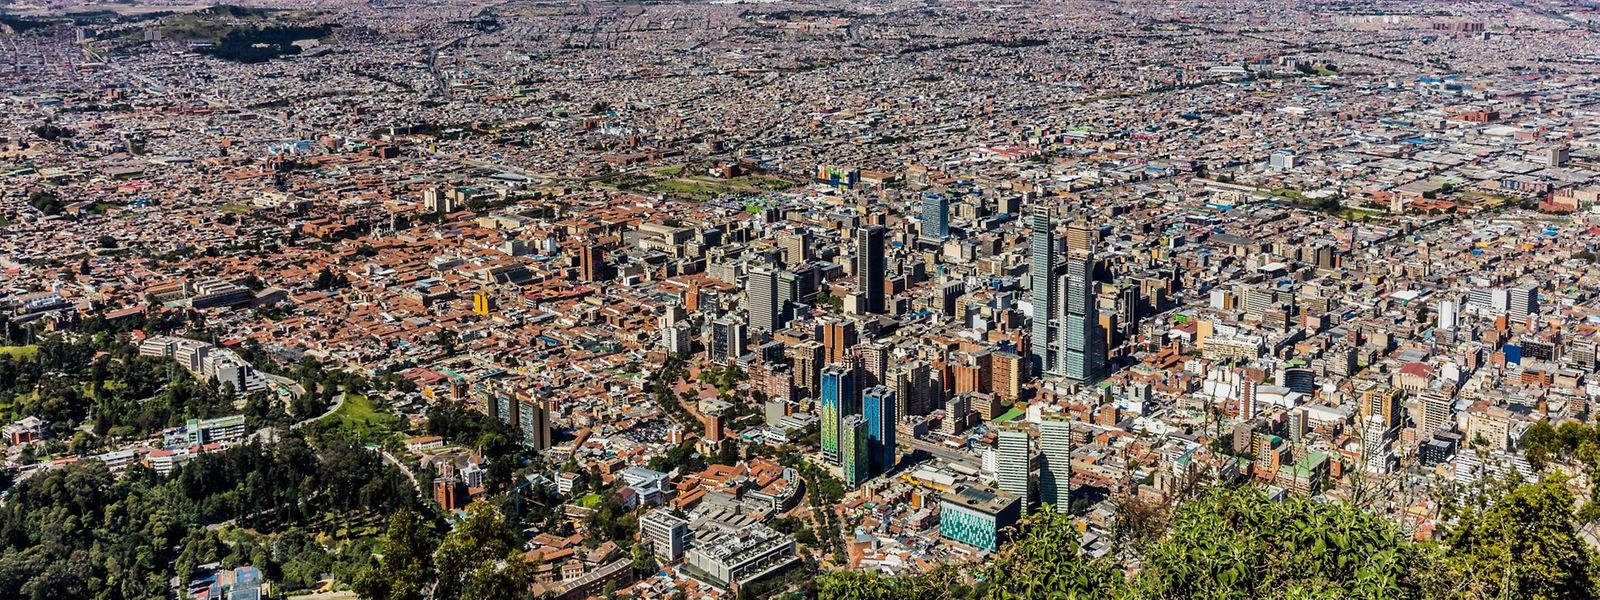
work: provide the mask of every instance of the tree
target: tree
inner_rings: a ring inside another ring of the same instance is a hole
[[[468,505],[466,519],[457,524],[455,529],[445,537],[436,554],[436,561],[439,577],[433,596],[435,600],[481,599],[498,600],[528,597],[531,568],[518,550],[518,542],[502,513],[491,504],[479,501]]]
[[[1414,598],[1422,595],[1422,584],[1414,577],[1432,569],[1426,554],[1407,542],[1393,523],[1344,503],[1318,503],[1300,495],[1274,502],[1257,488],[1215,489],[1178,509],[1168,534],[1150,547],[1144,557],[1145,570],[1133,584],[1138,596],[1160,598],[1191,597],[1224,598],[1288,597],[1365,598]]]
[[[654,555],[646,545],[641,544],[633,546],[632,553],[632,567],[635,574],[641,577],[649,576],[655,574],[659,567]]]
[[[1123,581],[1121,573],[1106,559],[1087,559],[1081,551],[1080,537],[1072,516],[1049,510],[1036,513],[1018,525],[1018,538],[998,554],[994,560],[981,570],[990,585],[983,595],[994,600],[1021,600],[1031,598],[1087,599],[1112,597]]]
[[[403,509],[390,516],[387,529],[382,541],[382,558],[364,569],[356,581],[356,590],[364,598],[375,600],[424,600],[424,591],[431,581],[434,573],[431,537],[422,520],[416,513]]]
[[[1449,569],[1449,580],[1457,586],[1451,595],[1482,598],[1524,598],[1539,600],[1596,598],[1596,582],[1590,571],[1593,562],[1586,542],[1579,536],[1573,517],[1574,498],[1562,476],[1551,476],[1539,483],[1519,486],[1498,500],[1487,510],[1466,518],[1448,533],[1446,558]]]

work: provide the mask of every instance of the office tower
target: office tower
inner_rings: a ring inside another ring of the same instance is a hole
[[[1437,327],[1441,330],[1453,332],[1457,329],[1459,322],[1459,310],[1457,302],[1453,300],[1441,300],[1437,306],[1438,320]]]
[[[1032,371],[1041,375],[1058,373],[1058,321],[1056,282],[1056,242],[1049,207],[1041,206],[1033,209],[1030,214],[1030,274],[1032,319],[1031,324]]]
[[[848,350],[857,344],[857,335],[856,324],[852,321],[835,319],[826,321],[822,325],[822,340],[825,350],[824,360],[829,363],[840,363],[846,361]]]
[[[839,442],[842,420],[847,415],[855,414],[853,370],[843,364],[829,364],[822,370],[820,387],[821,415],[820,433],[823,455],[831,464],[840,464],[840,447]]]
[[[965,430],[969,409],[966,397],[962,396],[953,396],[945,402],[945,416],[941,426],[941,433],[948,435],[955,435]]]
[[[590,243],[584,246],[580,251],[580,276],[582,281],[591,282],[600,281],[606,277],[605,251],[600,245]]]
[[[996,450],[998,464],[997,473],[997,488],[1021,498],[1021,512],[1026,515],[1030,510],[1030,477],[1032,457],[1028,432],[1024,428],[1008,427],[998,431]]]
[[[794,317],[798,306],[801,302],[804,294],[801,277],[788,269],[777,273],[777,282],[778,319],[774,326],[774,331],[780,330],[787,326]]]
[[[811,235],[808,230],[800,230],[791,234],[780,236],[779,241],[779,246],[782,253],[782,258],[784,265],[791,268],[795,265],[802,264],[810,260]]]
[[[1508,299],[1507,312],[1514,323],[1524,323],[1530,314],[1538,313],[1537,298],[1537,289],[1534,285],[1519,287],[1507,289]]]
[[[841,464],[844,482],[852,488],[857,487],[871,477],[869,441],[867,420],[860,415],[848,415],[841,420],[840,440]]]
[[[688,321],[680,321],[663,327],[662,332],[662,343],[663,349],[670,353],[679,354],[688,354],[692,349],[692,329]]]
[[[885,281],[887,277],[886,246],[886,228],[875,225],[856,228],[856,266],[857,288],[864,302],[864,312],[872,314],[880,314],[885,312]]]
[[[1043,416],[1039,426],[1041,458],[1039,481],[1039,498],[1041,503],[1051,505],[1057,513],[1070,511],[1071,473],[1071,422],[1067,415],[1059,413],[1051,413]]]
[[[865,388],[883,385],[886,381],[889,356],[889,349],[884,345],[872,342],[863,342],[853,347],[854,362],[857,368],[857,381],[861,388]]]
[[[709,345],[710,357],[714,362],[723,363],[734,360],[743,354],[747,339],[745,324],[736,316],[730,314],[713,321],[711,329],[711,341]]]
[[[1295,367],[1283,370],[1283,386],[1293,391],[1309,396],[1315,393],[1316,389],[1315,372],[1308,368],[1300,367]]]
[[[1451,431],[1455,425],[1455,421],[1453,401],[1448,394],[1438,390],[1428,390],[1423,393],[1421,398],[1423,418],[1422,429],[1419,437],[1426,438],[1442,431]]]
[[[990,362],[991,366],[991,389],[993,394],[1007,404],[1015,402],[1020,398],[1026,378],[1024,374],[1024,359],[1019,355],[1009,352],[996,352],[991,354]]]
[[[750,269],[746,277],[745,288],[750,329],[754,332],[770,334],[781,327],[780,306],[777,271],[768,267],[758,266]]]
[[[518,399],[518,419],[524,445],[531,449],[540,451],[549,449],[551,445],[550,407],[547,403],[530,398]]]
[[[1256,416],[1258,408],[1256,394],[1256,382],[1250,378],[1241,376],[1239,387],[1239,416],[1241,419],[1248,420]]]
[[[870,473],[874,475],[885,473],[894,468],[896,461],[896,435],[895,428],[897,420],[895,393],[883,385],[865,389],[863,393],[863,410],[867,425],[868,449]]]
[[[808,340],[785,349],[785,353],[788,357],[791,368],[791,375],[797,398],[803,397],[808,398],[813,397],[817,394],[820,374],[825,364],[824,350],[822,344],[812,340]]]
[[[1364,422],[1363,443],[1363,452],[1366,470],[1370,473],[1380,475],[1385,475],[1389,473],[1392,454],[1391,446],[1390,431],[1385,425],[1382,416],[1373,414],[1366,417]]]
[[[687,548],[691,536],[688,522],[674,515],[666,508],[657,508],[645,514],[640,520],[640,537],[652,549],[655,556],[671,563],[682,557]]]
[[[1085,384],[1091,384],[1105,377],[1106,353],[1106,341],[1099,330],[1093,273],[1095,262],[1092,245],[1095,235],[1084,222],[1078,220],[1068,228],[1069,255],[1066,261],[1066,272],[1063,278],[1061,332],[1062,345],[1060,374],[1070,380]]]
[[[944,194],[928,192],[922,195],[922,217],[920,234],[923,239],[931,241],[943,241],[949,237],[949,200]]]
[[[1385,430],[1400,427],[1401,411],[1401,390],[1397,388],[1381,388],[1375,386],[1366,390],[1362,394],[1360,404],[1360,417],[1365,419],[1371,416],[1379,416]]]

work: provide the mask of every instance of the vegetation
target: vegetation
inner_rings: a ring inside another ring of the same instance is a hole
[[[331,35],[332,29],[328,26],[268,26],[264,27],[239,27],[229,30],[215,45],[199,50],[203,53],[225,60],[243,63],[257,63],[264,62],[286,55],[298,54],[302,51],[291,42],[299,40],[321,38]]]
[[[1592,552],[1578,535],[1571,494],[1559,477],[1542,483],[1515,485],[1481,509],[1461,514],[1442,545],[1413,542],[1390,521],[1343,503],[1322,503],[1301,497],[1272,502],[1258,488],[1214,489],[1176,510],[1169,529],[1140,553],[1142,569],[1130,577],[1105,559],[1090,559],[1078,551],[1078,535],[1071,518],[1045,510],[1018,526],[1016,541],[1002,550],[990,564],[957,574],[944,567],[929,574],[896,578],[853,572],[827,572],[818,582],[819,597],[825,600],[874,600],[880,598],[968,599],[1079,598],[1161,599],[1166,598],[1385,598],[1595,598]]]
[[[223,558],[256,564],[272,580],[301,579],[329,566],[330,557],[320,544],[311,542],[305,524],[326,524],[323,533],[334,532],[354,520],[421,506],[401,473],[372,458],[367,450],[334,439],[312,442],[290,433],[273,446],[247,444],[224,452],[203,455],[166,477],[136,465],[119,479],[99,461],[84,461],[35,475],[14,486],[0,510],[0,588],[11,598],[166,598],[171,577],[190,577],[198,564]],[[277,547],[226,544],[209,526],[231,523],[274,537]]]

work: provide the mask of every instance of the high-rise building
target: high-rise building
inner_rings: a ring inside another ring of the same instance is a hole
[[[1078,221],[1068,228],[1069,254],[1066,260],[1066,272],[1062,278],[1061,357],[1060,374],[1070,380],[1085,384],[1097,382],[1105,376],[1107,353],[1105,337],[1100,330],[1095,292],[1094,269],[1095,261],[1093,247],[1094,234],[1084,222]]]
[[[822,342],[825,349],[825,361],[829,363],[838,363],[845,362],[848,350],[857,344],[857,330],[854,321],[836,319],[831,319],[823,322],[821,326],[822,332]]]
[[[957,395],[949,398],[945,403],[945,416],[941,426],[941,433],[948,435],[954,435],[960,433],[966,429],[966,424],[970,410],[966,397]]]
[[[857,382],[863,389],[882,385],[886,382],[889,354],[889,348],[885,345],[873,342],[864,342],[853,347],[854,360],[857,367]]]
[[[686,550],[691,537],[689,526],[687,521],[674,515],[666,508],[657,508],[645,514],[640,520],[640,537],[652,549],[655,556],[669,562],[675,562],[682,557]]]
[[[605,251],[603,247],[591,243],[584,246],[580,251],[580,276],[583,281],[594,282],[603,280],[606,276]]]
[[[711,360],[720,363],[725,363],[736,359],[742,355],[748,340],[744,322],[734,315],[729,314],[713,321],[711,329],[711,340],[708,348]]]
[[[779,297],[778,272],[770,267],[758,266],[750,268],[745,281],[745,288],[750,329],[755,332],[771,333],[781,328],[781,303]]]
[[[1423,422],[1420,437],[1425,438],[1442,431],[1451,431],[1455,426],[1454,406],[1450,395],[1440,390],[1428,390],[1423,393],[1421,398]]]
[[[1401,390],[1397,388],[1379,387],[1375,386],[1363,391],[1359,410],[1361,418],[1366,419],[1371,416],[1379,416],[1383,427],[1387,430],[1392,430],[1400,426],[1401,412]]]
[[[944,194],[929,192],[922,195],[922,217],[920,234],[923,239],[931,241],[943,241],[949,237],[949,214],[950,204],[948,199]]]
[[[524,445],[534,450],[547,450],[552,446],[550,418],[550,407],[546,402],[530,398],[518,398],[518,424],[522,434]]]
[[[1030,214],[1030,243],[1031,327],[1032,371],[1041,375],[1058,373],[1058,327],[1056,261],[1056,242],[1050,208],[1046,206],[1034,207]]]
[[[782,253],[782,259],[785,265],[791,268],[795,265],[802,264],[810,259],[811,235],[808,230],[800,230],[791,234],[780,236],[779,241],[779,246]]]
[[[854,392],[853,369],[841,364],[829,364],[821,372],[820,396],[821,412],[820,437],[823,454],[826,460],[833,464],[840,464],[840,435],[843,417],[854,414]]]
[[[1061,413],[1045,414],[1039,424],[1041,458],[1039,480],[1039,499],[1042,504],[1051,505],[1056,512],[1066,512],[1070,510],[1071,472],[1071,421],[1067,415]]]
[[[1256,382],[1248,377],[1241,375],[1238,388],[1239,394],[1238,414],[1240,419],[1247,420],[1252,419],[1256,416],[1258,409],[1257,399]]]
[[[790,361],[792,381],[797,398],[808,398],[816,396],[821,372],[826,363],[823,345],[811,339],[786,348],[785,353]]]
[[[845,484],[853,488],[860,485],[871,477],[869,436],[867,420],[860,415],[848,415],[841,420],[840,439],[841,465]]]
[[[1508,299],[1507,311],[1512,321],[1518,323],[1524,322],[1530,314],[1538,313],[1537,292],[1537,287],[1531,285],[1507,289]]]
[[[805,294],[800,275],[788,270],[778,272],[776,281],[777,289],[778,318],[774,325],[774,331],[780,330],[787,326],[796,314],[797,307],[802,301]]]
[[[1370,474],[1385,475],[1389,473],[1392,461],[1392,441],[1390,437],[1390,431],[1385,425],[1381,416],[1374,413],[1365,418],[1363,436],[1363,446],[1362,451],[1366,469]]]
[[[885,286],[887,275],[886,240],[886,230],[883,226],[874,225],[857,228],[855,235],[856,239],[856,268],[857,288],[862,297],[864,313],[879,314],[886,312]]]
[[[997,469],[997,488],[1016,496],[1021,500],[1022,514],[1028,514],[1031,496],[1030,481],[1032,458],[1031,446],[1028,431],[1017,427],[1006,427],[997,433],[996,455],[998,460]]]
[[[1457,329],[1459,322],[1459,308],[1457,302],[1453,300],[1442,300],[1437,304],[1438,321],[1437,326],[1440,330],[1453,332]]]
[[[876,475],[891,471],[896,466],[896,433],[895,429],[897,420],[895,393],[885,386],[876,386],[864,390],[862,404],[867,425],[869,468],[871,474]]]

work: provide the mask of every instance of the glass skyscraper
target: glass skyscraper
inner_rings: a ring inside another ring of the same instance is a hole
[[[856,268],[857,288],[864,301],[864,313],[879,314],[886,312],[885,297],[885,281],[887,276],[886,241],[886,228],[875,225],[856,228]]]
[[[882,474],[894,468],[896,460],[896,437],[895,426],[897,418],[895,392],[884,386],[876,386],[863,391],[863,410],[867,426],[869,468],[872,475]]]
[[[944,194],[929,192],[922,195],[922,218],[920,228],[920,236],[924,239],[932,241],[943,241],[949,237],[949,200]]]
[[[841,464],[840,437],[842,420],[846,415],[855,414],[853,389],[854,385],[853,369],[846,365],[832,364],[822,369],[820,386],[821,416],[821,429],[820,433],[823,455],[831,464]]]
[[[1030,238],[1029,244],[1032,317],[1030,338],[1033,372],[1040,375],[1055,374],[1058,368],[1058,338],[1056,278],[1056,241],[1049,207],[1042,206],[1033,208],[1029,216]]]

